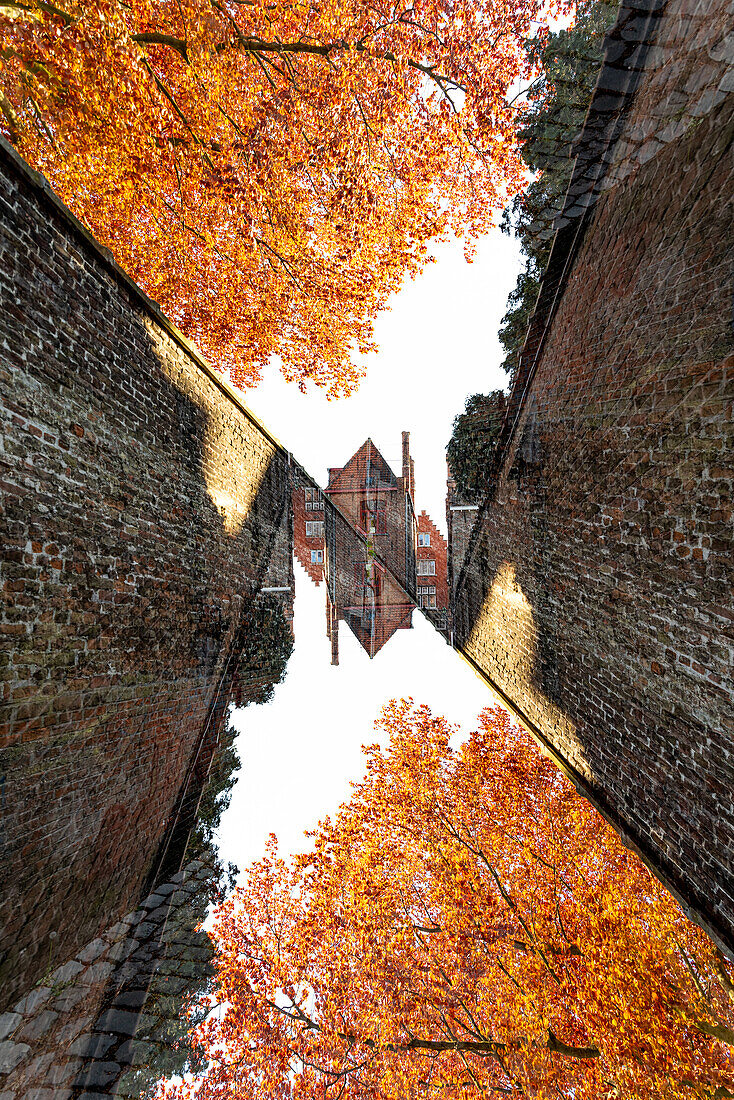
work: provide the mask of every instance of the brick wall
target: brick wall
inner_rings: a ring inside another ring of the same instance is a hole
[[[433,606],[437,609],[445,611],[449,608],[447,564],[447,542],[425,511],[421,511],[417,518],[417,526],[419,538],[419,544],[417,548],[417,561],[434,561],[435,574],[421,575],[419,571],[415,582],[419,589],[426,586],[435,587],[435,601],[423,599],[423,605],[427,607]],[[420,534],[429,537],[429,546],[420,546]]]
[[[3,1005],[11,1004],[46,970],[63,961],[138,902],[170,831],[184,777],[231,672],[239,626],[262,585],[292,586],[291,472],[288,455],[274,443],[205,364],[5,144],[0,152],[0,293],[1,539],[0,774],[5,875],[0,892],[0,977]]]
[[[329,469],[329,482],[325,491],[329,499],[347,518],[361,536],[370,535],[370,514],[376,526],[371,536],[375,553],[400,584],[411,593],[415,594],[415,554],[417,530],[413,506],[412,487],[414,483],[414,470],[408,447],[409,433],[403,432],[403,476],[397,477],[370,438],[363,444],[344,467]]]
[[[691,7],[673,0],[664,9],[652,4],[654,19],[627,8],[611,40],[598,96],[586,125],[587,150],[597,155],[596,185],[580,194],[592,173],[577,172],[569,212],[555,245],[566,250],[544,284],[510,410],[494,495],[481,512],[456,588],[456,643],[502,693],[579,784],[719,941],[734,948],[734,761],[732,554],[734,347],[732,340],[732,74],[725,5],[716,2]],[[611,106],[604,88],[613,85],[622,48],[643,61],[634,96],[617,115],[613,143],[607,148],[588,139],[594,123]],[[651,37],[643,46],[634,42],[635,25]]]

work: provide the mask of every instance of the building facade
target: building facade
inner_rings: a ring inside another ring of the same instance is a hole
[[[344,620],[369,656],[373,658],[398,629],[411,628],[414,605],[426,611],[439,627],[448,607],[447,544],[425,511],[416,518],[414,502],[415,486],[414,463],[409,450],[409,432],[402,432],[402,475],[397,477],[372,440],[368,438],[343,467],[330,468],[327,489],[303,488],[296,490],[293,502],[295,555],[315,584],[327,580],[327,632],[332,644],[332,663],[338,663],[338,623]]]
[[[382,561],[409,593],[415,594],[416,576],[417,523],[414,508],[414,465],[409,450],[409,432],[402,432],[402,476],[396,476],[371,439],[367,439],[343,467],[330,469],[326,495],[347,518],[359,535],[368,541],[376,558]]]
[[[446,626],[449,603],[449,596],[447,566],[447,542],[424,509],[418,517],[417,550],[416,570],[417,574],[417,601],[420,608],[430,612],[435,625]]]

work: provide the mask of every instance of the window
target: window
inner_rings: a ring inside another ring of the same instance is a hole
[[[311,550],[311,563],[323,563],[323,550]]]
[[[371,599],[374,594],[374,598],[379,598],[381,587],[381,579],[378,571],[372,566],[369,570],[366,562],[354,562],[354,578],[357,595],[366,598]]]
[[[435,560],[419,560],[417,564],[417,574],[420,576],[431,576],[435,575]]]
[[[380,502],[371,505],[366,501],[360,501],[360,526],[363,532],[369,533],[374,523],[374,532],[378,534],[383,534],[387,532],[385,508],[385,504]]]
[[[418,547],[430,547],[430,533],[426,532],[418,532]]]
[[[419,586],[417,589],[419,608],[436,609],[436,590],[435,586]]]
[[[323,500],[319,500],[319,489],[304,489],[305,507],[306,511],[323,510]]]
[[[306,538],[323,538],[324,532],[324,525],[323,521],[306,521]]]

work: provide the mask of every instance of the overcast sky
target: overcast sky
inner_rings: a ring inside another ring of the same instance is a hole
[[[317,588],[296,561],[295,646],[283,683],[277,686],[271,703],[235,710],[234,723],[239,732],[238,747],[243,766],[220,830],[221,859],[235,863],[241,869],[262,856],[268,833],[276,832],[283,852],[292,853],[310,847],[303,834],[327,814],[333,814],[350,793],[350,784],[364,775],[363,745],[379,740],[372,725],[383,705],[391,698],[411,697],[460,726],[464,735],[470,731],[481,708],[497,702],[489,690],[416,609],[413,613],[413,629],[399,630],[371,661],[343,622],[339,630],[339,666],[330,665],[331,649],[325,633],[324,584]]]

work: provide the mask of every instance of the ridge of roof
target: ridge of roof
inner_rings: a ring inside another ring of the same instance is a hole
[[[353,489],[362,484],[363,480],[362,473],[368,459],[370,463],[381,467],[381,472],[387,473],[392,481],[397,485],[397,478],[392,469],[373,441],[368,437],[362,445],[354,453],[344,466],[338,469],[334,468],[335,474],[333,480],[329,480],[326,491],[333,491],[339,489]]]

